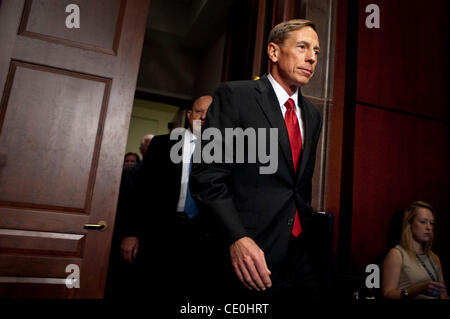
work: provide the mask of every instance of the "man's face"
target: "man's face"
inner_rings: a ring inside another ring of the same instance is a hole
[[[135,155],[128,155],[127,157],[126,155],[124,162],[124,166],[129,165],[133,165],[137,163],[137,160]]]
[[[201,120],[201,125],[203,125],[206,115],[208,108],[212,102],[212,98],[208,96],[207,97],[203,97],[197,100],[194,104],[192,108],[192,110],[187,110],[187,115],[191,129],[193,129],[194,120]]]
[[[308,26],[295,31],[291,31],[283,43],[279,45],[273,43],[269,44],[269,57],[275,65],[281,80],[283,81],[286,86],[295,88],[303,86],[307,84],[313,75],[317,64],[317,59],[319,52],[319,40],[317,34],[312,28]],[[274,54],[271,57],[271,46],[272,46]]]

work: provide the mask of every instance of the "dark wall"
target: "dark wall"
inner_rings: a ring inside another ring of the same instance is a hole
[[[254,51],[255,47],[256,25],[258,18],[258,0],[251,0],[247,1],[236,1],[231,9],[227,26],[227,37],[225,51],[224,69],[222,76],[222,81],[228,81],[247,80],[251,79],[253,68]]]
[[[345,35],[338,32],[336,41],[347,41],[347,52],[339,53],[338,61],[347,63],[345,70],[336,66],[335,86],[345,98],[341,96],[343,103],[333,116],[337,128],[334,132],[342,135],[342,139],[334,138],[332,148],[343,163],[331,173],[339,177],[340,184],[334,178],[333,183],[339,184],[338,193],[328,197],[335,201],[328,204],[340,207],[346,217],[339,238],[341,243],[339,254],[344,255],[346,250],[350,251],[347,262],[348,266],[364,266],[374,261],[375,257],[386,249],[389,225],[396,210],[403,209],[412,201],[421,200],[429,202],[439,214],[435,230],[436,236],[434,250],[441,258],[444,270],[444,277],[448,278],[449,256],[448,219],[449,163],[448,113],[448,1],[432,1],[432,5],[427,5],[422,1],[359,0],[355,9],[356,2],[346,1],[340,8],[347,6],[346,17],[337,17],[346,19],[351,11],[357,9],[357,22],[348,24]],[[368,15],[365,11],[367,4],[378,4],[380,11],[380,29],[368,29],[364,23]],[[345,88],[336,86],[336,80],[346,79]],[[355,49],[353,59],[349,59],[351,49]],[[352,163],[349,171],[346,162]],[[329,186],[328,191],[333,193],[333,188]],[[353,90],[345,89],[353,86]]]
[[[395,210],[406,207],[409,202],[419,200],[428,201],[440,214],[436,229],[436,249],[448,267],[448,194],[449,190],[448,151],[448,60],[447,1],[433,1],[433,5],[427,6],[421,1],[380,1],[365,0],[360,2],[359,10],[360,16],[358,46],[357,96],[355,136],[352,234],[352,254],[356,263],[369,263],[374,254],[385,249],[388,224]],[[369,29],[365,27],[366,5],[376,3],[380,9],[380,29]]]

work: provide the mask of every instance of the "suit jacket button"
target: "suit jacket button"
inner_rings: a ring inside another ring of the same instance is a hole
[[[288,218],[287,225],[289,226],[293,225],[294,221],[294,218],[290,218],[289,220]]]

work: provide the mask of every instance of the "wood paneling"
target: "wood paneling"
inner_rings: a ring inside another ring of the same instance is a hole
[[[8,298],[99,298],[103,296],[125,147],[150,0],[45,1],[41,0],[5,0],[0,4],[0,39],[2,46],[0,53],[0,244],[0,296]],[[67,29],[65,6],[70,3],[79,4],[81,24],[80,29]],[[70,263],[80,266],[80,288],[66,287],[64,280],[69,275],[65,269]],[[104,220],[108,225],[105,231],[83,229],[84,223],[97,224]]]
[[[85,235],[75,234],[28,231],[9,229],[0,229],[0,252],[8,254],[8,253],[27,254],[31,255],[35,254],[48,255],[73,256],[78,257],[82,257],[82,248],[84,247]]]
[[[440,0],[428,5],[420,1],[361,0],[357,1],[338,1],[333,108],[330,117],[331,123],[327,180],[327,211],[338,212],[339,234],[338,258],[341,272],[347,272],[354,266],[362,270],[386,249],[389,225],[393,214],[415,200],[424,200],[430,202],[440,214],[436,229],[437,240],[435,246],[444,264],[448,264],[448,192],[449,188],[448,167],[448,58],[447,1]],[[367,4],[379,5],[381,21],[379,29],[368,29],[365,24]]]
[[[420,0],[402,1],[380,0],[361,0],[359,10],[358,65],[358,89],[357,98],[358,102],[371,104],[448,121],[448,0],[434,0],[429,3]],[[365,8],[370,2],[378,5],[380,9],[380,29],[368,29],[365,25],[365,18],[370,14],[365,12]]]
[[[398,209],[404,209],[411,201],[422,200],[428,202],[439,212],[447,214],[448,208],[449,177],[448,126],[435,121],[365,106],[357,105],[356,114],[354,165],[353,200],[352,219],[352,250],[353,262],[360,265],[365,265],[373,262],[374,258],[386,248],[387,235],[392,216]]]
[[[20,35],[57,43],[110,54],[116,54],[118,44],[119,40],[125,5],[125,0],[96,1],[84,0],[26,0],[19,32]],[[79,6],[80,10],[80,29],[72,29],[61,27],[65,25],[66,17],[71,13],[66,13],[65,8],[70,4],[75,4]]]
[[[325,169],[327,157],[327,153],[328,123],[328,110],[330,109],[331,103],[325,100],[314,98],[316,97],[305,96],[309,101],[313,103],[315,107],[319,110],[321,114],[323,119],[323,123],[322,132],[319,139],[316,152],[316,159],[314,172],[312,180],[312,194],[311,205],[314,211],[325,211],[325,191],[326,193],[325,184]]]
[[[8,254],[2,254],[1,259],[3,260],[0,264],[0,276],[35,277],[44,277],[43,274],[49,278],[67,278],[68,274],[65,270],[68,264],[75,264],[81,266],[81,259],[73,257],[74,258],[59,257],[59,258],[47,256],[24,256]]]
[[[257,23],[261,23],[262,18],[260,8],[261,4],[259,0],[251,0],[249,1],[236,1],[233,6],[230,14],[233,18],[233,22],[228,25],[223,71],[222,74],[222,81],[249,80],[253,76],[254,67],[255,47],[257,51],[262,49],[255,45],[255,37],[261,38],[261,30],[257,28]],[[265,52],[264,48],[262,51]]]
[[[62,299],[73,298],[75,293],[75,289],[67,289],[65,284],[53,284],[46,281],[39,281],[39,283],[33,282],[23,283],[20,281],[12,281],[9,283],[2,283],[2,289],[0,289],[0,298],[4,299],[9,298],[32,299]]]
[[[98,158],[99,149],[107,106],[111,80],[37,65],[13,61],[0,107],[0,153],[2,157],[0,176],[0,204],[29,207],[60,207],[64,210],[86,213],[90,205]],[[54,189],[62,190],[68,189],[59,196],[54,197]]]
[[[83,225],[89,222],[89,216],[84,214],[66,214],[59,211],[38,211],[34,209],[14,208],[8,207],[1,207],[0,225],[2,228],[11,229],[33,230],[36,229],[47,232],[70,233],[83,234],[87,234],[87,231],[83,229]]]
[[[357,2],[343,0],[338,2],[337,9],[334,72],[333,105],[331,109],[330,122],[327,175],[327,198],[326,211],[335,214],[335,222],[334,253],[337,258],[337,266],[340,272],[347,272],[350,259],[351,233],[351,217],[353,170],[354,117],[355,107],[356,87],[358,20]]]
[[[253,60],[252,79],[265,73],[265,67],[261,71],[262,60],[262,56],[266,55],[266,45],[264,37],[265,29],[264,31],[266,20],[266,0],[258,0],[258,4],[256,21],[255,40],[254,39],[255,44]]]

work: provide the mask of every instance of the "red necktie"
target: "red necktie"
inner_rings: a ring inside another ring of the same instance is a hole
[[[287,109],[285,115],[285,121],[288,132],[289,137],[295,172],[297,171],[302,145],[302,139],[299,126],[298,119],[295,112],[295,102],[290,98],[286,101],[285,105]],[[297,237],[302,232],[302,228],[298,214],[298,210],[296,210],[293,228],[292,231],[292,236]]]

